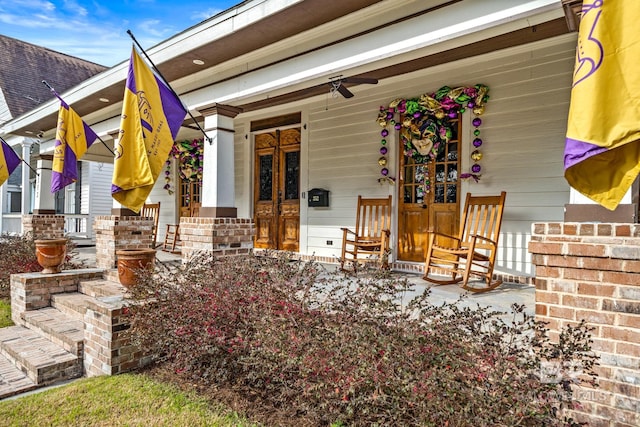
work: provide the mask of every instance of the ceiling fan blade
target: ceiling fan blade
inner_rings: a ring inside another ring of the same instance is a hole
[[[373,78],[361,77],[348,77],[341,80],[346,83],[365,84],[376,84],[378,83],[378,79]]]
[[[354,96],[354,94],[348,90],[345,86],[341,84],[341,85],[337,87],[337,91],[341,93],[343,97],[348,98],[350,98]]]

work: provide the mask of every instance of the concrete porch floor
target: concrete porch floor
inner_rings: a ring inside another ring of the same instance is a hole
[[[510,313],[512,304],[521,304],[525,306],[525,313],[531,316],[535,316],[535,287],[532,285],[512,283],[504,283],[496,289],[485,293],[469,293],[457,285],[435,286],[423,280],[420,274],[407,273],[393,271],[392,275],[405,278],[414,286],[414,290],[406,295],[407,301],[430,286],[431,290],[430,302],[437,305],[445,302],[450,303],[455,302],[463,296],[462,305],[474,308],[477,304],[490,307],[498,311]],[[88,267],[95,267],[96,263],[95,254],[95,246],[77,246],[78,258],[84,261]],[[156,260],[165,263],[177,264],[181,263],[181,255],[164,251],[157,249]],[[338,268],[337,264],[323,264],[329,272]]]

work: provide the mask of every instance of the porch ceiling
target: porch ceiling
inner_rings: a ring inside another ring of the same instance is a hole
[[[325,0],[304,0],[263,19],[177,55],[157,65],[167,80],[174,81],[203,72],[202,66],[194,64],[193,59],[201,59],[207,64],[220,64],[242,55],[255,51],[381,2],[381,0],[341,0],[341,8],[327,8]],[[354,76],[382,79],[400,75],[440,64],[557,36],[569,32],[565,18],[559,18],[554,20],[434,54],[371,70]],[[123,99],[124,79],[112,79],[111,83],[72,103],[75,110],[82,116],[109,108],[113,117],[119,115],[119,108],[114,107]],[[328,89],[326,84],[312,85],[263,99],[234,106],[250,111],[283,104],[326,93]],[[57,120],[57,106],[43,112],[38,119],[28,122],[11,130],[13,135],[32,136],[43,130],[47,131],[55,128]],[[420,13],[426,13],[462,0],[429,2],[433,7]],[[100,98],[110,99],[110,108],[101,102]],[[187,119],[184,126],[193,127],[192,119]],[[275,60],[274,63],[295,57],[295,53],[285,59]],[[127,62],[113,68],[122,67],[126,70]],[[329,45],[339,43],[340,39],[329,42]],[[312,52],[316,49],[311,49],[297,54]],[[227,79],[243,75],[239,73]],[[184,32],[194,31],[198,26]]]

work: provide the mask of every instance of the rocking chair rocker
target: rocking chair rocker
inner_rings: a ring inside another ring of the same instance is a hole
[[[389,268],[388,263],[389,241],[390,230],[392,197],[384,198],[363,198],[358,195],[357,211],[355,231],[345,228],[340,228],[343,232],[342,249],[342,254],[339,267],[344,270],[345,262],[350,261],[356,271],[359,261],[370,261],[374,258],[381,268]]]
[[[493,280],[493,273],[506,195],[504,191],[498,196],[473,196],[467,194],[463,215],[461,219],[459,235],[457,237],[431,231],[428,238],[424,280],[440,285],[461,283],[464,289],[473,292],[485,292],[496,288],[501,284],[502,280]],[[472,275],[484,279],[486,286],[480,287],[469,286],[469,280]],[[451,279],[439,279],[428,276],[432,270],[438,274],[451,275]]]

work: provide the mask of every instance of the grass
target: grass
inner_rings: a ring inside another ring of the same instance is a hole
[[[254,425],[223,408],[215,408],[203,398],[181,392],[176,387],[155,381],[144,375],[134,374],[124,374],[115,376],[109,376],[81,379],[70,384],[11,400],[0,401],[0,425],[5,426],[141,426],[179,426],[246,427]],[[10,301],[0,298],[0,328],[12,325]]]
[[[11,319],[11,308],[9,300],[3,299],[0,298],[0,328],[14,325]]]
[[[213,407],[202,398],[181,392],[173,386],[155,381],[144,375],[138,374],[121,374],[123,375],[97,377],[80,379],[70,384],[11,400],[0,401],[0,423],[4,426],[142,426],[183,426],[246,427],[254,425],[225,409]]]

